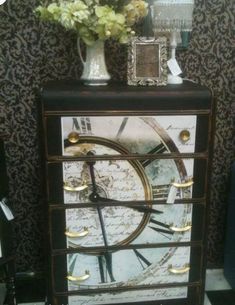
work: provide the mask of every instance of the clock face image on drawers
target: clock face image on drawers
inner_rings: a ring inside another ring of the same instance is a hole
[[[187,82],[181,86],[167,86],[160,88],[142,88],[122,85],[90,88],[85,86],[62,82],[60,87],[57,83],[47,84],[41,93],[42,132],[43,136],[44,196],[47,213],[46,235],[48,266],[47,305],[106,305],[110,304],[121,305],[133,304],[140,305],[203,305],[205,274],[206,235],[210,182],[209,184],[212,125],[212,110],[211,95],[207,88]]]
[[[174,152],[193,152],[194,148],[196,125],[196,116],[161,116],[157,117],[149,116],[140,117],[104,116],[95,117],[61,117],[63,156],[89,157],[94,159],[83,162],[81,161],[63,162],[64,204],[93,203],[95,207],[69,209],[65,210],[65,225],[67,248],[74,248],[120,246],[144,245],[185,241],[190,241],[192,221],[192,204],[182,204],[174,205],[174,199],[190,198],[192,194],[194,160],[155,158],[157,156]],[[91,251],[67,256],[68,290],[87,288],[129,286],[137,285],[158,284],[163,282],[188,281],[190,266],[190,247],[162,247],[158,247],[117,251]],[[154,300],[157,290],[141,292],[141,300]],[[170,295],[175,291],[174,298],[187,297],[187,288],[183,287],[172,291]],[[179,135],[186,123],[188,134],[187,142],[181,139]],[[128,154],[147,155],[144,159],[128,159]],[[154,205],[152,200],[166,200],[168,204]],[[159,299],[168,299],[167,293],[164,289]],[[112,297],[114,303],[122,301],[118,295]],[[110,296],[104,295],[103,303],[108,302]],[[104,159],[95,160],[100,156],[108,156]],[[87,302],[91,299],[84,297]]]

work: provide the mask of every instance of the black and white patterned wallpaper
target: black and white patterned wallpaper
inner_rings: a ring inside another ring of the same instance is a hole
[[[0,133],[7,134],[6,148],[8,171],[10,187],[10,199],[14,213],[16,217],[14,227],[14,245],[17,256],[17,271],[41,271],[43,267],[43,225],[44,219],[41,201],[39,177],[39,164],[36,97],[38,90],[43,83],[49,80],[74,78],[78,79],[81,73],[81,64],[78,57],[76,46],[76,34],[68,33],[60,26],[43,23],[36,19],[33,13],[33,8],[37,6],[40,1],[32,0],[7,0],[0,8]],[[208,265],[212,267],[221,267],[223,262],[223,250],[226,214],[226,206],[229,170],[234,154],[234,131],[232,111],[232,104],[235,95],[234,64],[235,57],[234,50],[235,39],[233,31],[235,26],[234,17],[235,4],[233,0],[196,0],[194,15],[194,25],[189,48],[179,51],[178,57],[187,77],[212,89],[217,103],[216,131],[212,181],[211,188],[211,215],[209,235]],[[107,42],[106,55],[108,68],[114,80],[126,80],[126,46],[121,46],[112,42]]]

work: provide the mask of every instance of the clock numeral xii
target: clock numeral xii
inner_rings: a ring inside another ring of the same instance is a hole
[[[79,132],[79,133],[90,134],[92,133],[92,131],[90,119],[89,117],[83,117],[79,118],[73,118],[72,125],[72,130],[75,130]]]

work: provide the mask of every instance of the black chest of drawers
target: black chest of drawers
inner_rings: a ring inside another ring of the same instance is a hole
[[[207,88],[187,82],[182,85],[152,88],[115,85],[104,87],[86,87],[74,82],[52,82],[42,87],[40,103],[42,130],[44,179],[45,183],[45,201],[48,232],[46,239],[48,246],[48,304],[92,304],[159,304],[203,305],[205,274],[205,259],[209,194],[209,186],[213,121],[213,106],[211,93]]]

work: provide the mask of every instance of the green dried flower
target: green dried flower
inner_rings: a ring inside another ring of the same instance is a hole
[[[55,0],[55,1],[39,6],[35,9],[35,13],[43,20],[57,22],[67,29],[76,31],[83,41],[87,44],[91,44],[98,39],[105,40],[111,37],[117,40],[121,43],[126,43],[131,35],[134,33],[131,27],[137,22],[146,16],[148,11],[148,5],[146,1],[142,0],[61,0]]]

